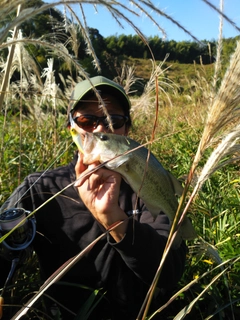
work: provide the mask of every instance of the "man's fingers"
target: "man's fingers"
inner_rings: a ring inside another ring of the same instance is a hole
[[[96,171],[103,166],[96,163],[94,163],[85,168],[84,172],[83,172],[78,175],[76,169],[76,175],[77,179],[74,185],[76,187],[80,187],[89,177],[92,173]]]
[[[81,153],[78,154],[78,159],[76,164],[75,169],[77,180],[78,178],[81,174],[83,172],[87,169],[87,166],[83,164],[83,154]]]

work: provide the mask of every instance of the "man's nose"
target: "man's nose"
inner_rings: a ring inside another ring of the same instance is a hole
[[[97,126],[93,131],[94,132],[103,132],[107,133],[112,131],[110,129],[107,125],[106,127],[102,121],[100,121]]]

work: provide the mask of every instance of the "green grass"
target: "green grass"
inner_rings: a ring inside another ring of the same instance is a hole
[[[161,313],[162,319],[172,319],[185,308],[190,308],[186,319],[238,319],[240,315],[240,239],[239,226],[240,194],[239,161],[228,165],[215,172],[205,183],[191,205],[188,213],[200,238],[188,243],[189,249],[184,276],[176,289],[176,297]],[[18,64],[20,82],[6,78],[6,83],[10,82],[10,89],[0,93],[6,98],[1,106],[0,125],[0,206],[27,175],[35,171],[41,171],[68,163],[72,159],[75,149],[66,126],[66,119],[62,112],[67,103],[64,99],[68,99],[70,90],[79,71],[83,72],[77,60],[69,62],[72,54],[60,50],[55,57],[63,59],[71,77],[62,80],[63,90],[55,93],[38,81],[36,69],[30,69],[27,60],[31,57],[24,51],[20,52],[27,57]],[[214,70],[214,65],[190,65],[166,62],[161,66],[166,72],[158,74],[158,80],[167,82],[162,85],[163,91],[159,92],[159,111],[158,122],[154,135],[155,142],[151,150],[167,169],[184,182],[189,172],[201,138],[212,92],[211,87]],[[12,304],[21,304],[27,301],[30,294],[39,288],[39,272],[37,259],[34,255],[25,268],[19,270],[8,292],[13,294]],[[143,99],[141,105],[133,111],[133,128],[130,133],[131,137],[142,143],[150,140],[152,135],[156,105],[155,104],[155,86],[148,97]],[[142,96],[143,87],[152,75],[153,65],[150,60],[128,58],[125,62],[136,67],[135,76],[141,78],[143,83],[134,83],[134,87],[141,93],[131,97],[134,106]],[[192,180],[186,200],[188,199],[203,165],[212,149],[206,149]],[[16,1],[4,1],[2,10],[8,12],[8,6],[16,10]],[[52,43],[35,40],[30,45],[46,45],[46,51],[53,47]],[[49,68],[47,74],[52,86],[56,84],[53,71]],[[91,308],[88,300],[81,313],[86,315]],[[226,65],[220,71],[218,85],[219,87]],[[96,293],[94,289],[91,298],[92,307],[96,301],[93,297]],[[77,42],[73,35],[68,44]],[[12,73],[1,74],[1,80]],[[55,102],[57,114],[53,116]],[[20,23],[26,21],[23,14]],[[177,292],[186,286],[186,291]],[[235,155],[239,157],[239,148]],[[68,27],[75,27],[69,22]],[[234,83],[239,83],[239,77]],[[36,111],[40,115],[35,117]]]
[[[240,255],[239,213],[240,205],[240,195],[239,164],[232,164],[218,171],[207,181],[190,209],[189,215],[199,235],[212,245],[213,244],[215,252],[203,247],[200,241],[190,242],[186,270],[178,288],[179,289],[208,271],[209,273],[186,291],[180,294],[176,300],[161,313],[170,319],[195,298],[199,296],[201,292],[222,269],[212,270],[220,263],[216,261],[216,256],[222,261],[233,260]],[[75,148],[71,144],[71,137],[65,126],[65,116],[60,117],[57,123],[57,138],[51,125],[52,119],[48,119],[35,126],[31,119],[25,118],[22,123],[22,140],[20,145],[18,116],[10,116],[7,120],[7,127],[2,133],[4,150],[0,164],[2,169],[1,182],[1,204],[6,199],[25,176],[34,171],[41,171],[51,167],[65,164],[72,159]],[[152,145],[152,151],[167,169],[180,179],[184,180],[189,170],[201,136],[201,122],[194,126],[194,120],[188,110],[187,115],[189,122],[184,121],[185,117],[177,105],[160,112],[161,116],[156,132],[155,138],[159,139]],[[240,285],[240,262],[238,261],[226,270],[225,274],[213,284],[195,305],[187,319],[203,319],[212,314],[217,313],[212,318],[217,319],[232,319],[232,311],[237,319],[239,315],[240,299],[239,291]],[[37,289],[38,285],[37,274],[29,272],[19,278],[15,290],[16,298],[33,290],[35,284]],[[135,121],[130,135],[135,139],[142,142],[150,138],[152,125],[140,118]],[[28,282],[28,286],[23,286],[24,281]],[[232,262],[228,262],[224,269]],[[3,117],[0,124],[2,128]],[[31,270],[31,262],[28,269]],[[34,258],[32,264],[36,263]],[[232,309],[227,304],[232,305]]]
[[[193,64],[188,64],[173,62],[169,62],[167,59],[163,66],[163,70],[166,67],[167,71],[166,75],[177,84],[185,86],[186,84],[186,79],[197,79],[197,72],[204,73],[209,82],[213,73],[214,68],[214,64],[203,65],[197,64],[191,63]],[[150,78],[152,71],[152,64],[151,60],[145,59],[141,59],[124,57],[127,64],[130,65],[134,65],[136,69],[135,73],[137,77],[141,78],[146,81]],[[156,64],[160,63],[160,61],[156,61]]]
[[[198,233],[209,245],[204,246],[200,240],[188,243],[189,250],[185,273],[178,286],[176,292],[195,279],[200,279],[187,290],[179,294],[177,298],[165,309],[161,313],[165,319],[171,319],[187,305],[199,297],[187,318],[192,319],[204,319],[212,315],[212,319],[233,319],[234,313],[236,320],[239,316],[240,300],[240,262],[235,260],[240,254],[239,214],[240,204],[240,194],[239,163],[233,163],[216,172],[203,186],[188,213]],[[72,144],[71,137],[66,127],[66,116],[60,113],[56,122],[51,114],[37,121],[29,117],[23,117],[21,122],[18,113],[14,115],[10,112],[5,116],[0,117],[1,156],[0,205],[4,202],[26,175],[35,171],[41,171],[68,163],[72,158],[75,148]],[[164,166],[183,182],[189,171],[201,137],[207,108],[206,100],[206,91],[199,90],[207,81],[202,70],[202,75],[196,74],[194,86],[186,77],[185,88],[184,92],[167,93],[173,104],[170,105],[165,95],[161,92],[159,102],[159,115],[154,137],[156,140],[151,149]],[[14,286],[14,296],[13,303],[21,303],[28,301],[28,294],[37,289],[39,285],[38,272],[34,272],[37,261],[35,256],[28,265],[28,272],[20,272]],[[133,114],[134,121],[130,136],[141,143],[145,142],[151,138],[153,128],[155,103],[152,104],[152,113]],[[221,262],[228,261],[222,268],[226,271],[213,285],[208,288],[209,283],[221,272],[221,268],[215,269]],[[202,159],[202,164],[206,160],[209,150]],[[86,307],[89,308],[89,301],[86,301]],[[202,296],[202,292],[206,287],[207,290]],[[188,68],[194,70],[194,65]],[[195,95],[199,89],[198,97]],[[190,190],[194,187],[190,185]]]

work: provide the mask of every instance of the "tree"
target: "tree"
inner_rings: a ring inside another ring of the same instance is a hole
[[[64,18],[61,12],[54,8],[51,8],[51,9],[44,11],[41,13],[32,17],[32,18],[24,22],[20,27],[23,33],[23,35],[27,37],[38,38],[44,35],[54,34],[54,32],[56,37],[57,36],[55,32],[55,27],[60,21],[61,24],[64,20]],[[42,6],[45,3],[41,0],[29,0],[24,4],[23,8],[29,8],[33,7],[37,8]]]

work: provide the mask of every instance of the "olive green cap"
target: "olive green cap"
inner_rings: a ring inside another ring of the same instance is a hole
[[[101,76],[95,76],[97,77],[90,78],[90,82],[88,79],[82,81],[76,85],[73,91],[71,96],[70,101],[68,108],[68,115],[77,105],[79,101],[83,100],[83,97],[90,93],[94,92],[92,88],[93,88],[93,86],[98,90],[100,91],[99,94],[106,93],[113,94],[120,102],[126,115],[129,115],[129,111],[131,106],[129,99],[127,96],[125,91],[122,86],[121,86],[115,82],[105,77]]]

